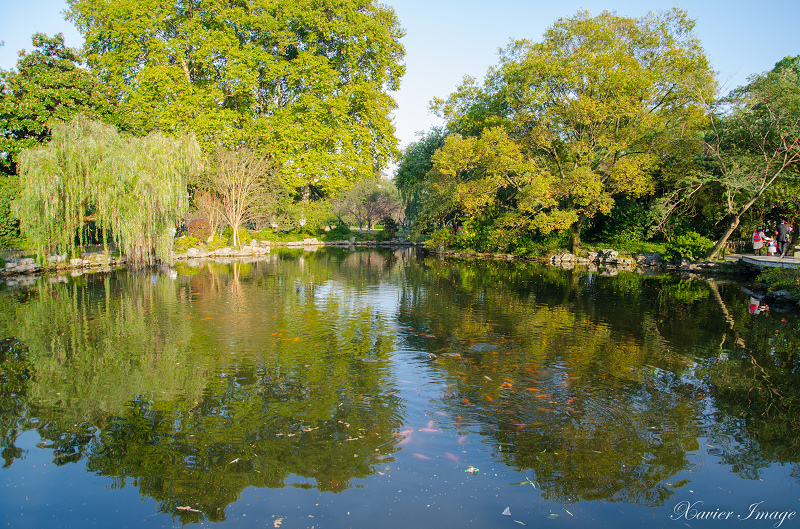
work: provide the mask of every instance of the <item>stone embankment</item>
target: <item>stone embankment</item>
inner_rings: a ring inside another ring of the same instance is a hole
[[[315,238],[308,238],[301,241],[280,242],[262,241],[253,241],[248,245],[239,248],[225,247],[209,251],[199,248],[189,248],[185,254],[176,254],[172,256],[176,260],[212,258],[244,258],[268,254],[273,247],[294,248],[301,248],[313,251],[320,247],[401,247],[416,246],[416,244],[401,238],[378,242],[374,241],[356,241],[353,236],[349,240],[329,241],[321,241]]]
[[[69,259],[66,254],[48,256],[44,263],[38,263],[34,258],[5,258],[5,264],[0,270],[0,277],[5,276],[7,284],[11,280],[16,283],[31,283],[38,274],[46,272],[67,272],[74,276],[78,276],[86,272],[105,271],[126,265],[125,260],[117,256],[100,252],[86,254],[82,257]],[[191,248],[184,254],[175,254],[171,257],[177,261],[193,259],[236,258],[247,258],[267,255],[273,247],[300,248],[312,251],[322,246],[347,247],[399,247],[414,246],[416,244],[401,238],[378,242],[373,241],[357,242],[353,236],[350,240],[332,241],[321,241],[315,238],[310,238],[299,241],[278,243],[267,241],[253,241],[248,245],[239,248],[225,247],[209,251],[198,248]]]
[[[637,271],[639,273],[670,271],[686,272],[699,275],[706,274],[712,275],[717,274],[746,273],[734,264],[729,262],[706,261],[694,262],[688,259],[682,259],[677,262],[669,262],[664,260],[661,254],[653,253],[638,254],[631,258],[620,257],[618,251],[610,249],[601,250],[588,252],[586,256],[577,257],[571,253],[558,253],[545,258],[534,258],[550,265],[566,269],[573,269],[577,267],[590,271],[601,271],[612,275],[625,270]],[[443,257],[468,258],[481,258],[511,260],[521,259],[511,254],[497,254],[466,252],[457,252],[440,247],[432,252]]]
[[[0,277],[7,276],[6,283],[21,284],[32,283],[37,275],[43,272],[67,272],[74,276],[78,276],[88,271],[104,271],[124,265],[124,261],[114,255],[102,253],[91,253],[79,258],[68,258],[66,254],[49,256],[43,264],[38,263],[32,258],[6,258],[4,267],[0,271]]]
[[[700,274],[706,273],[713,274],[730,271],[731,263],[715,261],[705,261],[695,262],[685,258],[678,261],[669,262],[664,260],[661,254],[655,253],[638,254],[631,258],[620,258],[618,251],[611,249],[601,249],[603,250],[589,252],[586,257],[576,257],[570,253],[557,254],[550,257],[548,262],[552,265],[564,268],[572,268],[576,266],[583,266],[591,270],[601,268],[613,268],[618,270],[647,269],[678,271]]]

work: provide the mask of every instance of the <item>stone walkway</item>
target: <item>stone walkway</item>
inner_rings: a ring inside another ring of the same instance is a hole
[[[800,268],[800,258],[796,257],[785,256],[781,258],[779,257],[768,256],[764,255],[760,256],[752,254],[728,254],[725,260],[736,261],[742,261],[760,268],[771,268],[775,267],[784,268]]]

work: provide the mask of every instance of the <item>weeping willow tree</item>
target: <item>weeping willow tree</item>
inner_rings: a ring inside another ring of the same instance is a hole
[[[187,179],[196,176],[201,171],[201,154],[194,137],[170,138],[158,133],[139,138],[119,134],[114,127],[79,115],[69,123],[55,124],[52,128],[52,138],[48,144],[22,151],[19,162],[20,196],[14,203],[15,214],[19,218],[22,233],[35,248],[40,257],[52,252],[72,252],[76,246],[85,245],[83,226],[93,221],[98,229],[111,235],[121,253],[135,264],[152,263],[154,258],[169,257],[175,225],[188,210]]]

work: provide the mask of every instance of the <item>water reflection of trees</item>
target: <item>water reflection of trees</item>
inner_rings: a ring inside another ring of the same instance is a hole
[[[628,502],[644,505],[663,505],[680,485],[675,475],[688,467],[690,454],[700,449],[708,386],[705,372],[696,368],[715,362],[724,336],[732,330],[707,281],[675,276],[641,276],[625,272],[612,277],[571,273],[516,263],[494,262],[452,262],[430,259],[406,274],[417,274],[436,296],[422,290],[407,292],[403,307],[402,326],[410,331],[405,339],[432,352],[431,367],[441,372],[446,387],[441,399],[453,416],[480,424],[482,433],[494,441],[496,458],[517,469],[531,469],[545,496],[565,502],[587,499]],[[736,334],[757,342],[758,331],[743,327]],[[794,381],[774,393],[775,387],[761,390],[785,397]],[[786,430],[779,415],[770,426]],[[756,450],[765,461],[781,460]],[[738,457],[745,457],[747,449],[737,450]]]
[[[759,479],[762,470],[775,462],[795,465],[794,476],[800,478],[800,423],[796,420],[800,413],[800,329],[798,314],[784,313],[766,313],[750,315],[746,303],[728,302],[727,306],[732,324],[729,333],[744,338],[739,342],[728,339],[726,347],[721,347],[717,358],[707,364],[709,386],[719,410],[707,432],[715,453],[732,466],[733,471],[744,478]]]
[[[162,512],[178,512],[184,522],[224,519],[225,509],[247,487],[301,486],[339,492],[391,460],[404,412],[388,367],[398,348],[431,352],[429,366],[444,383],[439,405],[464,433],[477,427],[493,446],[495,459],[531,474],[545,497],[563,502],[597,500],[663,506],[681,484],[675,475],[687,468],[693,452],[711,448],[741,476],[754,477],[768,464],[797,462],[798,325],[796,316],[766,313],[753,318],[736,287],[677,276],[589,275],[538,267],[529,263],[417,261],[404,253],[333,251],[287,251],[256,262],[206,263],[178,268],[179,277],[118,273],[38,286],[0,295],[0,336],[14,337],[0,343],[0,435],[5,466],[24,456],[14,443],[22,431],[36,429],[58,465],[84,459],[89,469],[159,500]],[[370,297],[385,283],[401,286],[399,322],[370,306]],[[709,423],[708,409],[718,410]]]
[[[369,308],[345,303],[347,286],[341,283],[330,296],[318,296],[319,284],[337,279],[335,262],[349,259],[347,252],[322,258],[290,255],[255,263],[206,264],[181,269],[175,281],[163,274],[145,275],[123,273],[89,276],[65,283],[40,283],[23,293],[1,297],[0,335],[16,337],[1,343],[3,405],[0,420],[3,455],[6,466],[23,455],[14,442],[25,430],[36,430],[58,465],[85,459],[88,469],[112,478],[116,487],[133,486],[159,501],[161,511],[177,513],[184,522],[225,519],[225,509],[247,486],[283,487],[290,476],[299,476],[302,486],[337,492],[352,486],[352,480],[370,475],[378,465],[386,465],[395,449],[394,430],[403,424],[403,410],[388,368],[394,346],[387,319]]]

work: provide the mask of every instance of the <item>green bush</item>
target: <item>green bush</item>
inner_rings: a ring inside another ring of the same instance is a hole
[[[346,226],[342,224],[338,224],[336,227],[324,233],[323,236],[326,240],[340,240],[349,239],[352,235],[351,230]]]
[[[206,247],[208,251],[216,250],[228,246],[228,241],[224,236],[214,235],[212,239],[207,242]]]
[[[384,217],[381,222],[382,224],[382,231],[379,236],[380,240],[388,241],[394,239],[398,227],[396,221],[390,217]]]
[[[252,240],[252,236],[249,231],[243,227],[239,227],[238,231],[239,245],[244,246],[249,245]],[[230,226],[226,226],[223,230],[222,235],[227,241],[228,245],[233,246],[234,242],[233,239],[233,230]]]
[[[441,246],[447,248],[452,246],[455,240],[455,236],[450,229],[444,228],[430,234],[429,238],[423,243],[426,247],[435,249]]]
[[[173,246],[173,251],[177,254],[182,254],[186,253],[189,248],[195,248],[199,246],[199,242],[197,238],[193,236],[184,236],[175,239]]]
[[[796,269],[778,268],[769,268],[762,271],[758,276],[758,280],[762,281],[768,284],[770,291],[787,290],[796,301],[800,304],[800,270]]]
[[[702,259],[714,244],[711,240],[702,236],[695,232],[689,232],[685,234],[677,237],[667,243],[665,255],[667,260],[673,260],[683,258],[688,258],[694,260]]]

